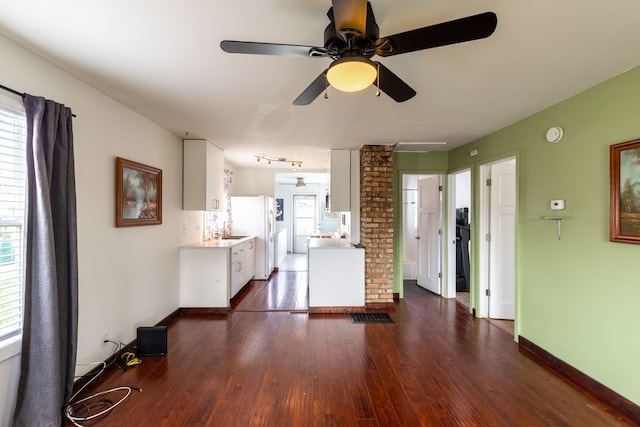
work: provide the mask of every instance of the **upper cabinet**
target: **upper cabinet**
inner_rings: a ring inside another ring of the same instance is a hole
[[[359,209],[359,175],[360,171],[359,164],[359,150],[331,150],[330,179],[330,208],[332,211],[347,212]]]
[[[207,140],[190,140],[183,140],[183,210],[196,210],[215,211],[223,209],[223,186],[224,152]]]

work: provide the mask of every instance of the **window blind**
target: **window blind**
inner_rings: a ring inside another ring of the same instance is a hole
[[[0,94],[0,341],[21,334],[23,314],[24,267],[24,234],[26,191],[26,125],[24,109],[22,101]]]

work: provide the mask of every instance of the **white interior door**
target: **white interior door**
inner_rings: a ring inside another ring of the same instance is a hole
[[[418,180],[419,197],[418,204],[418,232],[419,242],[418,247],[417,284],[439,295],[441,294],[441,246],[442,238],[441,231],[442,227],[441,192],[441,176],[432,176]]]
[[[490,202],[489,225],[490,231],[489,254],[489,317],[492,318],[513,320],[515,315],[515,282],[516,274],[515,270],[516,230],[516,163],[515,158],[507,161],[491,165],[490,176],[491,181],[489,198]]]

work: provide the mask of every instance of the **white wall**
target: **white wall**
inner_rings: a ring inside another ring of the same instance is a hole
[[[456,201],[455,199],[456,208],[465,208],[463,207],[471,208],[471,184],[470,180],[471,178],[471,174],[469,170],[467,170],[456,174]]]
[[[455,205],[456,209],[464,208],[468,208],[468,220],[471,225],[472,220],[471,197],[471,174],[470,170],[466,170],[455,174],[455,183],[456,187],[455,192]],[[471,254],[471,245],[469,241],[466,248]]]
[[[267,195],[275,198],[276,184],[276,175],[283,174],[288,175],[292,175],[292,170],[272,167],[241,168],[226,164],[225,167],[233,171],[232,195],[237,196],[244,196]],[[309,174],[326,174],[327,172],[323,170],[308,169],[304,169],[299,171],[302,175]]]
[[[275,175],[282,170],[268,168],[235,168],[234,179],[232,195],[237,196],[244,196],[267,195],[275,198]]]
[[[199,239],[203,231],[194,226],[184,233],[182,225],[197,217],[198,213],[181,211],[181,188],[182,160],[181,139],[10,41],[0,36],[0,53],[3,65],[0,69],[0,83],[14,89],[45,97],[69,106],[77,116],[74,121],[79,250],[79,317],[78,362],[87,362],[105,360],[111,348],[102,346],[100,334],[107,330],[110,339],[125,342],[133,340],[137,326],[154,324],[178,308],[178,246]],[[119,228],[114,227],[115,159],[116,155],[163,169],[163,225]],[[0,362],[0,381],[17,382],[15,357]],[[8,425],[15,396],[3,394],[0,404],[0,425]]]

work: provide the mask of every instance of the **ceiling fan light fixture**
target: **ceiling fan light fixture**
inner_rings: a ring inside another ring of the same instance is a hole
[[[326,76],[330,85],[338,90],[345,92],[357,92],[365,89],[375,82],[377,75],[377,67],[372,61],[362,56],[347,56],[339,59],[333,62],[327,72]]]

